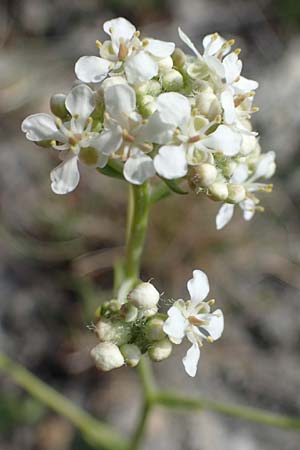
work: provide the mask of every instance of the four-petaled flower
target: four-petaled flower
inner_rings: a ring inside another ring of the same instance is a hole
[[[187,286],[190,296],[190,300],[186,301],[180,299],[176,301],[168,311],[168,318],[165,323],[163,329],[171,341],[175,344],[180,344],[185,336],[192,344],[183,359],[183,363],[186,371],[192,378],[196,375],[198,362],[200,357],[200,348],[205,340],[212,342],[221,337],[224,326],[224,320],[222,311],[218,309],[211,313],[211,306],[215,301],[204,302],[209,292],[209,283],[206,274],[200,270],[193,270],[193,278],[188,281]]]

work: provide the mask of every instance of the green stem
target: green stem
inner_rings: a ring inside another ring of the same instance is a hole
[[[181,396],[172,392],[165,392],[161,391],[156,393],[154,401],[158,405],[164,406],[171,409],[203,410],[204,409],[224,414],[242,419],[262,424],[289,429],[300,429],[300,418],[281,415],[272,413],[254,408],[233,405],[221,403],[205,399],[193,399]]]
[[[150,202],[150,187],[147,182],[140,186],[129,185],[129,216],[127,226],[127,239],[126,252],[124,264],[125,272],[126,279],[133,279],[137,280],[139,277],[141,257],[142,255],[148,221]]]
[[[131,439],[130,446],[130,450],[138,450],[143,439],[147,423],[148,418],[152,408],[152,404],[149,403],[145,400],[139,414],[139,420],[136,428]]]
[[[50,408],[68,419],[71,423],[80,430],[87,441],[96,448],[101,448],[109,450],[128,450],[128,445],[125,439],[120,436],[116,431],[109,426],[97,420],[67,399],[55,390],[43,382],[22,366],[9,359],[4,353],[0,352],[0,371],[8,375],[20,386],[26,390],[34,397],[45,404]]]

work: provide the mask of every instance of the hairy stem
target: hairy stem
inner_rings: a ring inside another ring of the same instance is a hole
[[[120,436],[116,431],[109,426],[97,420],[42,381],[35,376],[25,368],[9,359],[4,353],[0,352],[0,372],[10,376],[17,384],[23,388],[33,396],[53,410],[66,418],[76,427],[82,432],[83,436],[88,442],[88,443],[96,448],[111,450],[128,450],[128,445],[125,439]]]

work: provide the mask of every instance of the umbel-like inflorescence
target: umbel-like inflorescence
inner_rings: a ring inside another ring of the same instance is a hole
[[[160,295],[156,288],[149,282],[142,282],[133,289],[125,299],[112,300],[102,305],[97,312],[97,321],[93,328],[100,341],[90,352],[96,366],[101,370],[108,371],[126,364],[131,367],[137,366],[143,353],[147,353],[152,360],[157,362],[168,358],[172,351],[172,344],[180,344],[185,336],[192,345],[183,359],[184,368],[190,376],[195,377],[200,356],[200,348],[205,340],[210,343],[222,336],[224,325],[223,313],[219,308],[211,313],[211,307],[214,303],[214,299],[205,301],[209,291],[209,284],[206,274],[199,270],[194,270],[192,279],[188,281],[187,286],[189,294],[189,299],[185,301],[181,299],[173,302],[166,315],[158,311]]]
[[[262,210],[255,192],[272,190],[272,185],[259,181],[269,179],[275,171],[274,152],[262,154],[256,131],[252,131],[251,116],[258,108],[252,106],[255,93],[258,83],[241,76],[242,63],[239,57],[240,49],[233,49],[234,40],[227,41],[216,33],[204,37],[202,54],[180,28],[179,36],[193,54],[186,54],[173,43],[140,36],[140,32],[123,17],[104,22],[103,30],[109,37],[104,43],[96,42],[100,56],[82,56],[75,65],[76,76],[82,82],[74,87],[68,95],[58,94],[51,97],[51,110],[55,117],[44,113],[31,115],[23,121],[22,128],[28,139],[42,146],[48,146],[56,150],[62,163],[51,172],[51,187],[56,194],[65,194],[74,190],[80,181],[78,163],[94,168],[103,168],[113,160],[118,160],[123,166],[123,175],[128,182],[138,185],[156,176],[166,180],[187,180],[193,192],[206,194],[209,198],[223,203],[216,220],[217,228],[221,229],[231,220],[236,204],[240,207],[246,220],[251,219],[256,210]]]
[[[109,37],[103,43],[96,41],[100,56],[81,56],[74,67],[78,81],[68,94],[57,94],[51,97],[50,105],[52,114],[32,114],[23,121],[22,128],[28,139],[43,147],[53,147],[62,161],[50,174],[52,190],[59,195],[74,191],[80,181],[79,165],[83,164],[107,175],[117,175],[133,185],[143,185],[147,181],[165,183],[171,191],[182,192],[182,182],[197,194],[201,193],[222,204],[216,219],[217,228],[221,229],[231,220],[236,205],[240,207],[246,220],[250,220],[256,211],[263,210],[256,195],[260,191],[270,192],[273,186],[265,182],[275,173],[275,152],[261,153],[257,132],[252,130],[251,117],[259,108],[252,106],[258,83],[241,76],[242,63],[239,57],[240,49],[234,49],[234,40],[226,40],[216,33],[204,37],[202,54],[179,27],[179,36],[189,51],[188,55],[172,43],[141,36],[139,31],[125,18],[117,18],[104,23],[103,30]],[[186,337],[191,345],[183,359],[184,368],[190,376],[195,376],[203,342],[212,342],[222,335],[224,323],[221,309],[211,311],[214,300],[205,301],[209,291],[207,276],[201,270],[193,270],[193,277],[187,285],[190,298],[175,300],[165,315],[166,304],[159,312],[160,294],[150,282],[136,282],[137,275],[122,284],[117,298],[102,304],[97,313],[97,320],[93,328],[100,341],[90,352],[97,368],[106,371],[125,365],[133,367],[138,364],[142,355],[147,353],[153,361],[162,361],[170,356],[173,344],[180,344]],[[135,256],[141,253],[140,249],[131,248]],[[134,287],[128,295],[128,281]],[[140,231],[143,225],[139,223],[136,228]]]

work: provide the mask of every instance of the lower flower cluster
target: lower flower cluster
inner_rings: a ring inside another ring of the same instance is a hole
[[[192,345],[183,359],[183,364],[186,371],[192,377],[196,375],[198,362],[200,357],[200,349],[205,341],[212,343],[222,335],[224,324],[223,314],[220,308],[211,313],[211,307],[215,300],[204,301],[209,291],[209,284],[206,274],[199,270],[194,270],[192,279],[188,281],[187,286],[190,298],[185,301],[181,299],[173,302],[166,314],[159,312],[159,303],[165,303],[160,300],[160,295],[156,288],[149,282],[143,282],[137,285],[123,301],[113,299],[101,305],[97,312],[98,321],[93,328],[100,342],[91,351],[91,356],[97,368],[103,371],[108,371],[126,365],[134,368],[139,362],[143,354],[147,354],[153,361],[158,362],[168,358],[172,352],[172,345],[180,344],[185,336]]]

